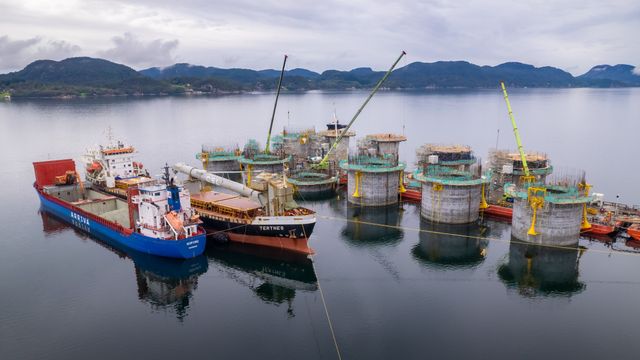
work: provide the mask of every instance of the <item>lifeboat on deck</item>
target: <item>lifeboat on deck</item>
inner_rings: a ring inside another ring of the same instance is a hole
[[[96,161],[93,161],[92,163],[88,165],[86,170],[90,173],[102,171],[102,167],[100,163]]]

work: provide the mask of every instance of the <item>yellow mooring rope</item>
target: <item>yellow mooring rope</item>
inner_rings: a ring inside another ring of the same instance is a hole
[[[526,242],[513,239],[505,239],[494,237],[479,236],[459,234],[439,231],[429,230],[392,225],[355,220],[351,220],[343,218],[329,216],[317,215],[317,217],[329,220],[349,222],[374,226],[426,233],[450,236],[491,241],[506,243],[513,243],[551,248],[561,249],[575,251],[579,249],[569,246],[556,245],[550,244],[539,244]],[[596,249],[589,249],[590,252],[609,254],[613,252],[615,253],[634,256],[640,256],[640,253],[632,252],[628,252],[612,249],[608,251]]]

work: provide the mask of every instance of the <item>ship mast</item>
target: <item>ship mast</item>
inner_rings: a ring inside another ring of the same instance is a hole
[[[267,140],[266,142],[265,153],[268,154],[270,153],[270,142],[273,125],[279,96],[285,69],[285,67],[288,56],[284,54],[284,59],[279,79],[278,83],[277,88],[276,96],[269,128]]]

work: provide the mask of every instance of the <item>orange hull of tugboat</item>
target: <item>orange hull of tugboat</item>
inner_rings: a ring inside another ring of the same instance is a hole
[[[512,219],[513,213],[513,209],[511,208],[501,206],[497,205],[489,205],[489,207],[483,210],[485,214],[497,217],[508,219]]]
[[[346,174],[342,175],[341,175],[339,179],[339,185],[347,185],[348,183],[348,178]]]
[[[636,241],[640,241],[640,227],[636,226],[632,226],[627,229],[627,233],[632,239]]]
[[[616,227],[612,226],[594,223],[591,223],[591,228],[586,230],[582,232],[583,234],[604,235],[608,235],[614,232]]]
[[[315,254],[315,251],[309,247],[307,238],[300,238],[278,237],[268,236],[250,235],[230,232],[226,232],[230,240],[234,242],[263,246],[274,248],[278,248],[306,255],[311,255]]]
[[[419,190],[412,189],[408,189],[403,193],[401,193],[401,199],[407,201],[413,201],[420,202],[422,197],[421,191]]]

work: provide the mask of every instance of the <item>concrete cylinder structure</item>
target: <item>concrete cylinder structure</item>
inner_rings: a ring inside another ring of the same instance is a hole
[[[433,222],[447,224],[464,224],[476,221],[479,217],[479,209],[481,201],[482,191],[482,184],[479,182],[472,184],[451,185],[427,179],[422,180],[421,216],[425,219]]]
[[[355,136],[355,132],[350,131],[345,133],[340,141],[336,146],[336,147],[329,156],[329,161],[335,162],[336,164],[343,160],[347,160],[349,151],[350,141],[351,137]],[[340,129],[336,131],[332,130],[323,131],[318,134],[322,137],[322,142],[326,144],[327,152],[336,140],[338,136],[342,133],[344,129]]]
[[[576,245],[579,240],[582,218],[584,202],[561,203],[545,201],[541,208],[536,209],[535,230],[538,235],[532,235],[528,234],[533,218],[533,210],[527,198],[515,197],[513,205],[512,232],[512,236],[518,240],[536,244],[555,245]]]
[[[224,160],[215,160],[211,159],[205,163],[205,170],[212,172],[238,171],[240,170],[240,166],[237,159]]]
[[[395,167],[387,171],[380,171],[372,172],[360,169],[348,169],[348,202],[353,204],[365,206],[384,206],[398,203],[400,179],[402,169],[395,169]]]

